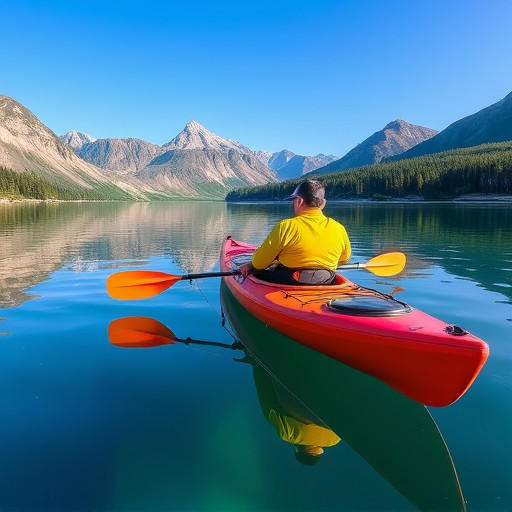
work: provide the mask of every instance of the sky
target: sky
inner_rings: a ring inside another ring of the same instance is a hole
[[[18,100],[59,136],[75,129],[96,138],[138,138],[160,145],[170,141],[193,119],[223,138],[234,139],[254,150],[279,151],[285,148],[302,155],[331,154],[341,156],[396,118],[437,130],[502,99],[512,90],[512,2],[508,0],[379,0],[313,0],[205,1],[193,0],[97,1],[0,0],[0,93]]]

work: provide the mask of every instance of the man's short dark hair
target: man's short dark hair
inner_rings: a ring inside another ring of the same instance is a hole
[[[322,206],[325,196],[325,189],[324,185],[320,182],[316,180],[306,180],[297,186],[293,193],[287,198],[289,199],[293,198],[300,197],[304,200],[307,206],[312,207],[318,207]]]

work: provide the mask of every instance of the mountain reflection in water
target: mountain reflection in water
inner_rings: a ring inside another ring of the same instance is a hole
[[[289,205],[280,203],[259,205],[231,204],[209,202],[99,203],[22,203],[0,206],[0,307],[14,307],[31,298],[24,291],[48,278],[51,273],[65,266],[78,272],[95,270],[99,262],[120,261],[129,266],[131,260],[145,260],[155,255],[169,257],[185,272],[209,271],[217,264],[220,241],[228,234],[245,241],[260,243],[275,222],[290,215]],[[449,272],[480,282],[485,288],[505,294],[512,300],[512,288],[509,283],[512,264],[512,209],[503,205],[403,204],[329,203],[325,213],[339,219],[347,228],[354,246],[354,258],[366,258],[397,249],[407,254],[408,262],[404,275],[424,271],[433,265],[441,265]],[[489,247],[493,252],[494,263],[490,264]]]

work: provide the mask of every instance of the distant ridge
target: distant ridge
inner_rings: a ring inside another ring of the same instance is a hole
[[[381,130],[375,133],[346,154],[345,156],[314,172],[322,173],[326,173],[369,165],[379,163],[388,157],[400,154],[406,151],[412,147],[436,135],[437,131],[424,127],[410,124],[400,119],[389,123]]]
[[[319,154],[315,156],[308,156],[298,155],[288,150],[283,150],[279,152],[272,153],[260,151],[256,152],[256,156],[272,169],[276,172],[277,176],[280,180],[284,180],[296,178],[330,163],[338,159],[335,155],[329,155]]]
[[[463,118],[453,123],[434,137],[412,148],[398,157],[400,158],[410,158],[455,149],[475,146],[487,143],[501,142],[512,140],[512,91],[503,99],[473,114]]]
[[[114,170],[120,172],[135,172],[141,169],[150,163],[153,159],[164,151],[160,146],[138,139],[132,138],[127,139],[98,139],[88,143],[84,143],[81,147],[76,149],[77,154],[83,159],[105,169]]]

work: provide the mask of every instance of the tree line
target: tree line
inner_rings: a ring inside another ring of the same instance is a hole
[[[125,199],[129,196],[113,185],[101,185],[91,189],[86,189],[77,185],[58,185],[32,172],[16,172],[7,168],[0,166],[0,198],[18,199],[61,200],[106,200]]]
[[[430,200],[448,200],[464,194],[512,194],[512,141],[508,141],[448,151],[441,153],[371,165],[355,169],[332,172],[328,174],[310,173],[306,176],[322,181],[326,188],[327,197],[331,199],[374,199],[403,198],[409,196],[420,196]],[[284,199],[304,177],[286,182],[255,187],[247,187],[231,191],[226,197],[226,201],[255,201]]]

